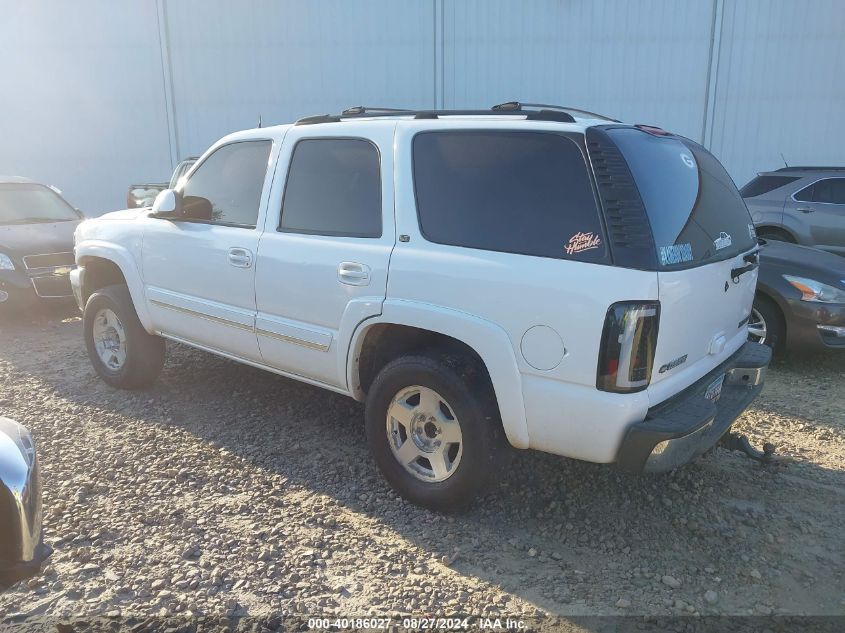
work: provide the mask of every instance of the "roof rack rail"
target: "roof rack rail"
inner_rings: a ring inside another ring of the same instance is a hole
[[[536,120],[566,122],[570,123],[575,122],[575,118],[568,112],[561,109],[548,109],[532,110],[514,109],[466,110],[411,110],[391,108],[356,106],[347,109],[338,115],[327,114],[304,117],[296,121],[295,125],[306,125],[335,122],[359,118],[372,118],[408,116],[418,119],[434,119],[445,116],[521,116],[528,120]]]
[[[552,110],[566,112],[572,112],[587,115],[592,118],[607,120],[613,122],[619,123],[620,121],[611,117],[586,110],[572,107],[547,104],[525,103],[514,101],[494,105],[491,110],[502,111],[522,111],[524,107],[535,108],[543,110]]]
[[[845,171],[845,166],[804,166],[799,165],[795,166],[789,166],[777,169],[776,172],[782,172],[798,170],[811,171]]]

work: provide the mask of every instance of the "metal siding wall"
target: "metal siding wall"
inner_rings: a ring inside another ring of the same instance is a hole
[[[480,107],[511,100],[571,105],[606,114],[621,120],[655,124],[699,140],[702,134],[713,11],[713,0],[691,0],[681,3],[671,0],[538,1],[480,0],[463,1],[447,0],[445,12],[445,91],[447,107]]]
[[[845,3],[841,0],[726,0],[719,62],[716,78],[716,93],[711,149],[721,159],[739,186],[744,184],[758,172],[783,166],[782,153],[789,164],[845,165]]]
[[[103,0],[32,2],[0,0],[0,172],[33,177],[60,186],[73,202],[92,214],[122,206],[129,182],[166,180],[175,158],[199,153],[223,134],[255,125],[260,114],[267,125],[358,104],[416,107],[479,107],[513,99],[572,104],[630,121],[656,124],[700,140],[706,128],[706,141],[740,185],[757,171],[780,166],[781,151],[790,163],[845,163],[845,84],[840,80],[845,64],[845,1],[839,0],[545,0],[438,0],[349,2],[345,0],[232,2],[221,0],[146,0],[129,4]],[[715,15],[718,19],[711,71],[709,65]]]
[[[110,0],[87,0],[81,3],[0,1],[0,174],[23,175],[61,188],[70,202],[92,215],[124,206],[128,183],[162,179],[170,162],[163,93],[155,2],[117,3]]]
[[[434,106],[434,4],[430,2],[395,2],[384,0],[356,3],[340,0],[309,2],[267,0],[236,5],[224,0],[196,0],[188,2],[167,2],[166,7],[173,75],[177,135],[180,157],[201,152],[216,139],[232,131],[255,126],[260,114],[264,125],[289,122],[301,116],[339,111],[353,105]]]

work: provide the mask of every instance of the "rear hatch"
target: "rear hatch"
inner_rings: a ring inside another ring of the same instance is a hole
[[[654,240],[660,304],[659,328],[648,393],[652,405],[659,403],[705,375],[739,348],[747,338],[747,326],[757,282],[756,257],[757,243],[750,215],[733,181],[716,158],[698,144],[683,138],[659,132],[655,133],[631,127],[616,127],[607,132],[621,152],[630,170],[642,200]]]

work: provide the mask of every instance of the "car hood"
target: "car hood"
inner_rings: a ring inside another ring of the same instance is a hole
[[[28,255],[68,252],[73,250],[73,238],[75,229],[79,225],[80,221],[64,221],[66,222],[42,223],[19,225],[0,225],[0,251],[11,256],[21,257]]]
[[[821,282],[841,286],[845,285],[845,258],[837,255],[809,247],[771,240],[767,240],[761,248],[760,255],[760,266],[761,276],[769,270],[780,273],[811,278]]]
[[[150,208],[130,208],[132,209],[127,209],[109,212],[94,218],[96,220],[132,220],[149,212]]]

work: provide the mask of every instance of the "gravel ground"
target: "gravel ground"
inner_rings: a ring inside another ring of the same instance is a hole
[[[131,393],[112,390],[96,377],[84,352],[79,318],[52,313],[33,323],[0,323],[0,412],[27,425],[35,435],[43,470],[46,540],[56,548],[45,574],[0,596],[0,622],[47,616],[157,617],[174,615],[267,616],[272,613],[449,615],[454,613],[510,615],[845,614],[845,354],[775,362],[762,397],[736,425],[758,445],[768,439],[788,461],[765,467],[721,448],[674,474],[633,477],[608,467],[520,450],[497,486],[468,513],[443,517],[402,502],[384,483],[369,456],[363,434],[361,406],[349,399],[178,345],[170,345],[165,371],[153,390]]]

